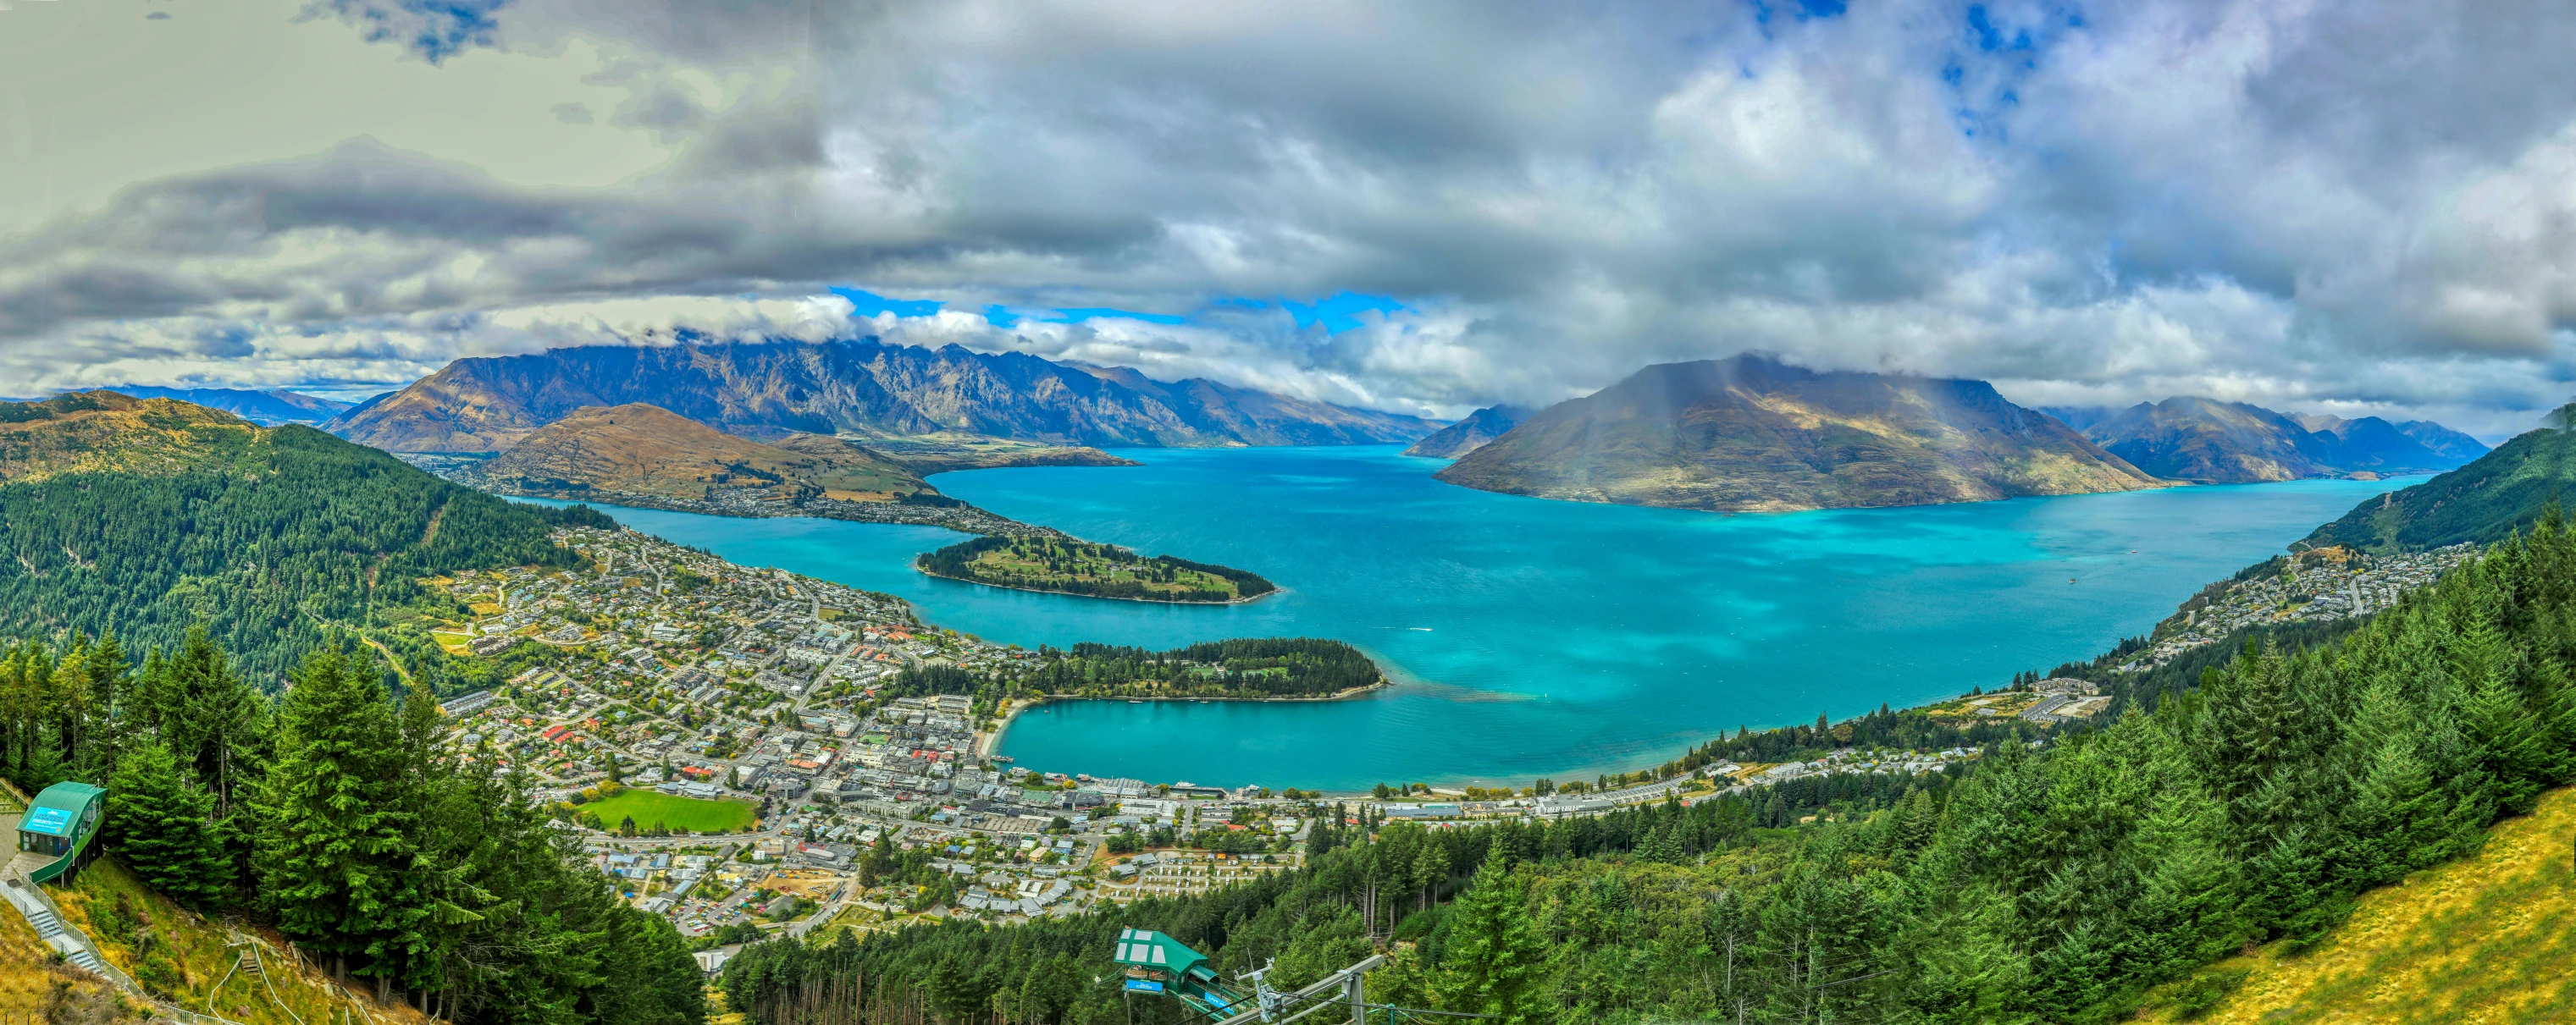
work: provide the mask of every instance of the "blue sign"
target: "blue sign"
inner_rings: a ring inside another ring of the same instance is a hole
[[[21,826],[21,830],[59,836],[68,834],[70,814],[65,808],[39,807],[30,810]]]
[[[1164,984],[1157,981],[1142,979],[1128,979],[1125,986],[1126,990],[1156,993],[1164,992]]]

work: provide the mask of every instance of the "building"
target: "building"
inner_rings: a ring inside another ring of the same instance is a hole
[[[51,882],[69,871],[97,832],[103,809],[105,789],[85,783],[65,782],[48,787],[37,795],[19,819],[18,850],[56,859],[28,873],[33,882]]]
[[[496,696],[489,690],[479,690],[442,703],[440,710],[452,718],[469,714],[491,703]]]

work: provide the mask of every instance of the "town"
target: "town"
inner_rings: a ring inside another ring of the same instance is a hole
[[[1099,903],[1192,894],[1301,865],[1303,846],[1322,815],[1450,828],[1482,821],[1592,815],[1646,802],[1693,802],[1804,778],[1845,774],[1917,774],[1960,769],[1979,752],[1849,749],[1804,762],[1750,766],[1725,760],[1676,777],[1615,786],[1572,783],[1514,790],[1413,785],[1329,801],[1319,793],[1072,775],[1015,766],[993,748],[1015,698],[931,691],[922,681],[1028,680],[1062,653],[1031,651],[922,623],[901,599],[772,569],[749,568],[630,530],[566,529],[555,540],[587,557],[581,570],[503,569],[431,580],[471,616],[432,633],[450,652],[497,659],[507,682],[445,702],[465,757],[493,760],[551,808],[628,900],[712,948],[768,933],[890,929],[959,915],[999,922],[1077,913]],[[2380,607],[2468,557],[2459,547],[2418,556],[2309,567],[2296,581],[2269,574],[2233,584],[2182,617],[2186,630],[2168,645],[2272,617],[2341,614]],[[1957,699],[1957,716],[2012,715],[2043,724],[2089,719],[2105,700],[2092,683],[2057,678],[2023,693]],[[941,882],[870,878],[870,854],[916,853]],[[2284,593],[2309,597],[2283,610]]]
[[[2218,642],[2248,627],[2303,621],[2328,621],[2366,615],[2392,606],[2403,595],[2478,557],[2478,546],[2464,543],[2411,554],[2365,555],[2340,547],[2316,549],[2273,560],[2279,572],[2258,573],[2209,586],[2156,628],[2148,652],[2120,669],[2133,673],[2158,666],[2189,650]]]

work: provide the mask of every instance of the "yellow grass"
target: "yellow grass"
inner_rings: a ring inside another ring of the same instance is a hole
[[[2304,1025],[2308,1023],[2457,1023],[2469,1025],[2576,1020],[2576,849],[2576,789],[2548,793],[2534,814],[2497,825],[2480,855],[2418,873],[2399,884],[2365,894],[2354,917],[2306,955],[2282,958],[2276,948],[2218,965],[2218,970],[2251,969],[2242,989],[2203,1020],[2228,1025]]]
[[[308,1025],[341,1020],[344,1007],[355,1011],[357,1021],[372,1021],[378,1025],[424,1025],[428,1020],[398,1001],[392,1008],[374,1006],[371,1000],[345,999],[318,968],[307,970],[281,954],[288,949],[280,937],[266,932],[261,957],[276,996],[260,981],[233,970],[241,948],[228,947],[225,924],[189,914],[152,891],[113,858],[103,858],[80,871],[73,889],[48,888],[71,922],[98,943],[107,961],[131,975],[137,967],[133,949],[102,935],[97,925],[120,893],[151,916],[150,929],[178,963],[185,981],[166,999],[193,1010],[207,1011],[249,1025]],[[368,982],[353,979],[353,987],[368,990]]]
[[[0,1019],[14,1021],[35,1019],[45,1013],[54,1000],[53,991],[59,985],[66,985],[86,996],[110,991],[107,987],[73,968],[51,962],[52,949],[42,942],[28,921],[12,908],[0,906]]]

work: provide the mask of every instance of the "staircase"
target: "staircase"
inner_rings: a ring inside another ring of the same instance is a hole
[[[37,932],[40,939],[64,952],[66,961],[94,974],[102,974],[102,962],[94,952],[68,936],[67,931],[51,910],[38,908],[26,916]]]

